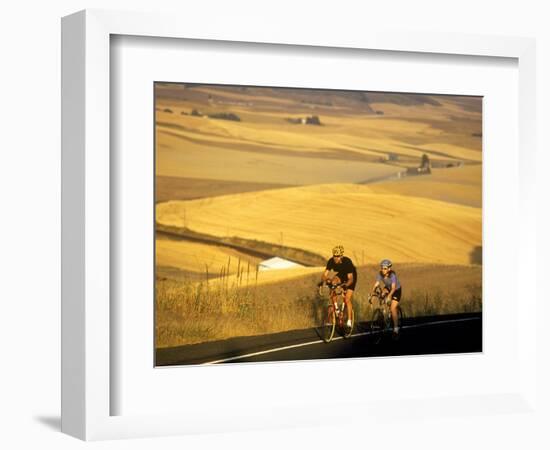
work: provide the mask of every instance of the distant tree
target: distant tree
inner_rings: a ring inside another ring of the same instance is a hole
[[[313,125],[321,125],[321,122],[318,116],[314,115],[315,116],[310,116],[306,118],[306,124]]]
[[[430,163],[428,155],[424,153],[422,156],[421,161],[421,167],[424,168],[428,168],[430,167]]]
[[[302,119],[300,118],[287,118],[286,121],[293,124],[300,124],[302,123]]]
[[[216,113],[210,115],[210,118],[217,119],[227,120],[236,121],[241,121],[240,117],[237,115],[233,113]]]
[[[419,170],[420,171],[423,173],[431,173],[431,164],[429,158],[427,154],[423,154],[421,160],[421,164]]]

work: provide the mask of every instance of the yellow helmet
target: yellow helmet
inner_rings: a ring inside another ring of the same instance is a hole
[[[336,245],[332,250],[333,257],[334,256],[342,256],[344,253],[344,247],[341,245]]]

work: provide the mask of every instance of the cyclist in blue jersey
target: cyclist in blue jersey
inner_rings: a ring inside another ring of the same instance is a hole
[[[396,339],[399,335],[398,312],[398,308],[402,293],[401,285],[396,273],[392,268],[392,261],[385,259],[380,262],[380,270],[376,278],[372,291],[373,293],[379,285],[388,296],[385,298],[391,299],[390,308],[393,325],[393,337]]]

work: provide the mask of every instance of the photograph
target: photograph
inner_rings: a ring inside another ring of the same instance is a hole
[[[382,357],[482,352],[482,251],[483,96],[389,92],[155,81],[154,88],[154,185],[155,256],[154,329],[155,367]]]

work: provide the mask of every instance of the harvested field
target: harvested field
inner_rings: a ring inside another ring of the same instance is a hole
[[[218,196],[222,195],[273,189],[290,186],[283,184],[257,183],[249,183],[245,182],[191,178],[157,176],[155,180],[155,194],[156,202],[162,202],[170,200],[186,200]]]
[[[429,96],[409,96],[393,94],[298,90],[280,90],[253,88],[157,84],[156,139],[157,175],[163,176],[291,185],[316,184],[326,182],[361,182],[391,176],[420,158],[425,152],[434,160],[481,162],[481,102],[480,98]],[[296,125],[288,122],[289,118],[304,118],[314,114],[320,116],[322,126]],[[236,115],[240,121],[212,119],[209,114]],[[395,155],[396,160],[388,163],[389,154]]]
[[[370,185],[372,192],[383,194],[392,194],[401,195],[409,197],[421,197],[426,198],[480,208],[482,205],[482,169],[481,164],[461,167],[441,169],[432,169],[431,175],[424,175],[420,176],[406,177],[388,182],[382,182]]]
[[[301,152],[294,155],[244,151],[227,148],[222,144],[208,147],[189,141],[182,142],[181,138],[167,134],[158,144],[156,169],[158,176],[167,176],[231,181],[236,180],[240,182],[297,185],[317,184],[329,180],[345,182],[359,182],[397,174],[402,169],[396,166],[365,161],[350,161],[346,159],[338,159],[303,156]]]

